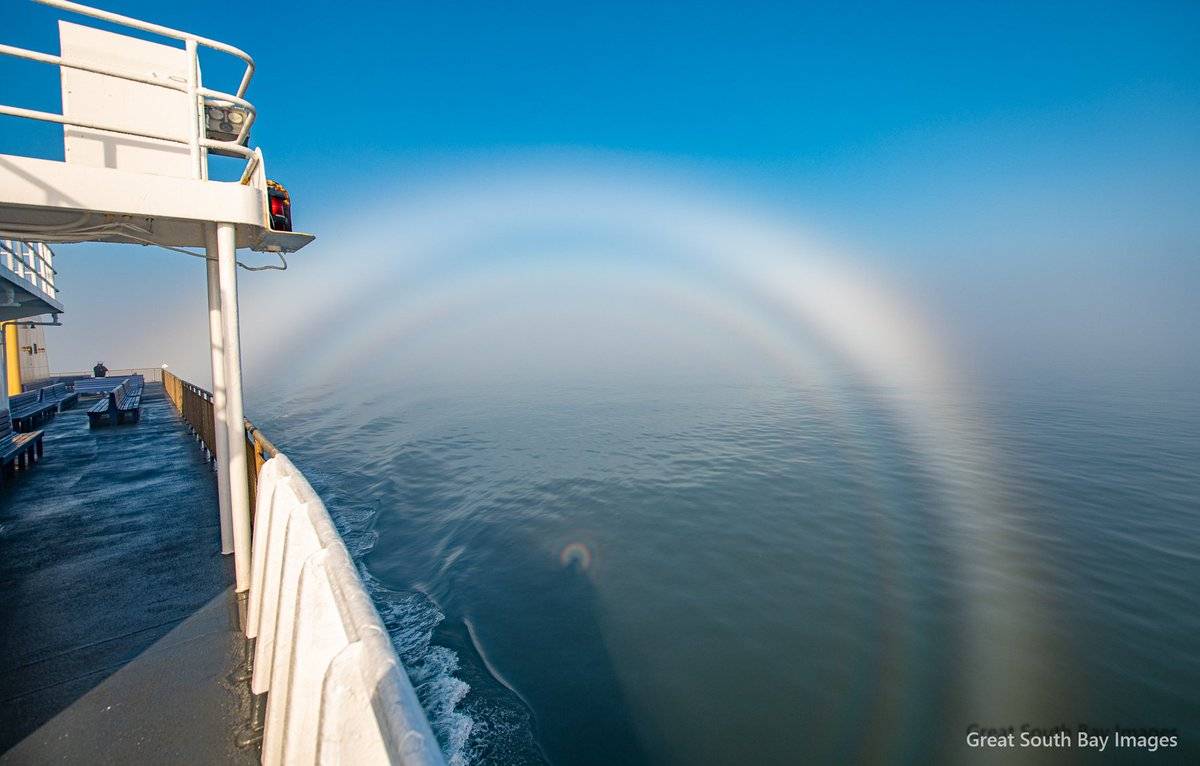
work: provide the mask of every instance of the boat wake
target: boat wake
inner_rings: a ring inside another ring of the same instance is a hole
[[[373,527],[378,510],[350,503],[340,504],[332,514],[416,692],[449,766],[482,766],[486,764],[543,764],[547,762],[535,740],[532,714],[517,694],[493,676],[471,641],[465,624],[460,620],[450,620],[428,595],[418,590],[399,590],[388,587],[367,569],[364,558],[375,548],[378,536]]]
[[[453,766],[464,766],[477,760],[471,757],[469,744],[477,722],[459,708],[471,689],[470,685],[456,676],[461,660],[455,650],[432,644],[434,630],[446,617],[424,594],[417,592],[396,592],[385,587],[364,572],[364,578],[396,649],[424,708],[449,764]]]
[[[398,591],[388,587],[371,574],[364,564],[364,557],[374,549],[378,537],[373,526],[376,510],[347,504],[336,509],[333,517],[393,643],[450,766],[464,766],[478,761],[470,756],[469,744],[477,723],[459,707],[471,689],[470,685],[455,676],[460,666],[459,656],[454,650],[433,644],[434,630],[446,618],[429,597],[418,591]]]

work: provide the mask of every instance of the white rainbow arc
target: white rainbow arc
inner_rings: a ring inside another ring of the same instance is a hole
[[[789,225],[733,202],[645,174],[541,167],[536,170],[463,174],[354,211],[352,221],[387,221],[386,229],[365,233],[347,220],[347,233],[327,239],[321,250],[340,265],[334,273],[324,270],[308,286],[314,301],[305,300],[305,287],[265,306],[271,316],[303,329],[306,344],[333,315],[356,323],[312,369],[311,378],[318,381],[361,365],[390,341],[419,332],[435,317],[493,299],[522,274],[510,265],[455,268],[425,293],[404,293],[412,278],[513,233],[542,229],[610,232],[685,256],[660,273],[640,272],[674,305],[731,326],[791,372],[812,373],[814,362],[796,339],[796,327],[813,336],[868,383],[893,393],[894,415],[941,485],[946,533],[971,545],[960,552],[965,647],[972,720],[1028,720],[1037,716],[1041,702],[1055,695],[1011,660],[1036,655],[1038,638],[1027,627],[1038,624],[1040,606],[1007,586],[1015,583],[1013,551],[1019,550],[993,478],[995,464],[986,436],[976,426],[961,377],[942,350],[945,346],[916,307],[887,286],[887,277]],[[309,312],[319,294],[331,308],[317,317]],[[690,267],[701,267],[712,279],[697,280]]]

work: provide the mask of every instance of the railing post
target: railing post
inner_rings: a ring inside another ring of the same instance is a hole
[[[225,369],[219,276],[217,233],[215,224],[209,224],[205,226],[207,262],[206,260],[211,370],[212,378],[212,401],[214,436],[213,443],[215,447],[214,456],[216,462],[220,513],[221,549],[223,554],[234,553],[234,543],[232,521],[228,433],[226,416]]]
[[[226,399],[225,406],[229,454],[229,467],[230,499],[234,547],[236,592],[244,592],[249,588],[251,559],[249,503],[241,375],[236,263],[236,233],[233,224],[221,222],[216,225],[220,298],[220,311],[222,318],[222,348],[224,360]]]
[[[187,85],[187,93],[191,115],[190,124],[187,139],[194,177],[203,179],[206,175],[204,158],[201,151],[200,140],[200,116],[202,112],[200,107],[198,90],[200,86],[198,64],[197,41],[189,37],[185,42],[185,50],[188,58]]]
[[[258,473],[262,468],[265,461],[261,440],[256,428],[247,423],[247,439],[250,446],[250,453],[248,457],[248,473],[251,520],[253,525],[257,507]]]

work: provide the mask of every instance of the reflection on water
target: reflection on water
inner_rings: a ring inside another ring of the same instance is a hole
[[[347,535],[448,754],[461,763],[762,763],[963,760],[968,724],[1179,728],[1184,755],[1200,756],[1200,729],[1191,713],[1200,683],[1200,616],[1194,584],[1200,580],[1200,400],[1194,391],[1048,389],[1012,384],[978,392],[971,431],[988,435],[978,454],[940,456],[978,472],[981,454],[995,494],[987,523],[1005,530],[1000,538],[950,521],[970,497],[942,486],[945,474],[895,417],[896,406],[874,392],[824,392],[792,384],[700,385],[425,390],[363,380],[350,395],[317,388],[293,392],[284,401],[251,401],[251,411],[316,484]],[[1007,623],[1005,632],[980,630],[980,614]],[[978,676],[980,656],[1011,674]],[[988,709],[989,694],[1027,707]]]

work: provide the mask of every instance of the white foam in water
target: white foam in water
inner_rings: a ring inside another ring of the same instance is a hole
[[[324,486],[325,475],[319,469],[309,473],[323,488],[336,526],[388,631],[391,640],[416,692],[448,764],[458,766],[481,762],[518,763],[545,763],[533,736],[531,715],[518,700],[499,700],[482,689],[469,697],[472,685],[459,677],[461,660],[457,652],[450,648],[433,644],[433,633],[446,616],[429,597],[417,590],[393,590],[373,576],[362,563],[379,539],[373,524],[380,510],[375,503],[364,503]],[[463,554],[461,548],[451,554],[450,563]]]
[[[452,649],[432,645],[432,632],[445,617],[428,598],[417,592],[398,592],[385,587],[361,565],[362,557],[374,547],[378,535],[369,525],[376,512],[339,507],[335,521],[381,616],[450,766],[467,766],[472,760],[468,745],[476,721],[457,708],[470,690],[470,685],[453,675],[459,670],[459,657]]]
[[[459,710],[458,706],[470,690],[470,686],[454,675],[459,667],[459,657],[453,650],[431,644],[433,630],[445,617],[424,595],[417,593],[399,593],[386,588],[364,571],[363,577],[413,685],[450,766],[465,766],[471,761],[468,744],[475,723],[471,716]]]

